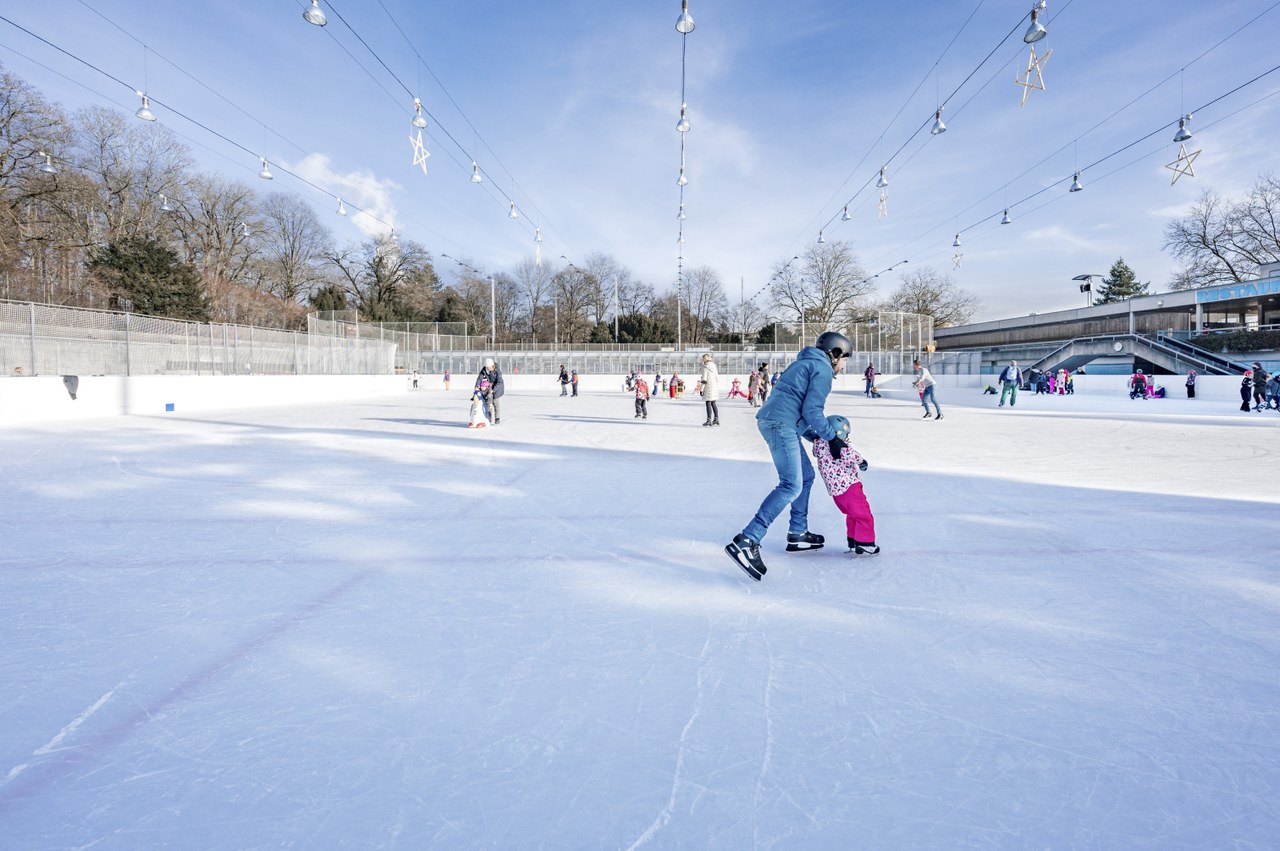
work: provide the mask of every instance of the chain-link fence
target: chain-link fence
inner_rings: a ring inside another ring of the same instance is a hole
[[[192,322],[131,314],[19,302],[0,301],[0,374],[195,375],[294,374],[391,374],[396,368],[396,344],[382,340],[319,335],[246,326]]]

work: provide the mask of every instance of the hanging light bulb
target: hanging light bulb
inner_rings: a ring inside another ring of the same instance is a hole
[[[1074,176],[1073,182],[1069,189],[1070,192],[1077,192],[1083,190],[1084,187],[1080,180],[1080,173],[1077,171]]]
[[[825,244],[826,241],[822,230],[820,230],[819,236],[817,240],[817,244]]]
[[[677,186],[683,186],[687,185],[688,181],[682,166],[677,182]]]
[[[885,188],[889,185],[889,181],[887,180],[885,167],[881,167],[879,174],[879,177],[876,184],[877,188]]]
[[[311,6],[305,10],[303,16],[306,21],[321,28],[327,24],[327,18],[318,5],[318,0],[311,0]]]
[[[422,106],[419,98],[415,97],[414,100],[415,114],[411,121],[411,126],[420,129],[426,129],[428,125],[422,111]]]
[[[1012,223],[1012,219],[1008,209],[1005,209],[1003,217],[1001,221],[1001,225],[1006,225]]]
[[[262,167],[258,175],[259,178],[266,180],[272,180],[273,176],[268,167],[268,163],[264,156],[261,160]]]
[[[694,31],[695,27],[694,21],[690,15],[688,9],[688,0],[682,0],[682,12],[676,23],[675,27],[679,33],[686,35]]]
[[[142,106],[135,112],[135,116],[141,120],[148,121],[155,121],[156,117],[149,108],[149,97],[140,90],[135,93],[142,99]]]
[[[343,216],[347,216],[347,211],[343,202],[339,196],[336,212],[337,215]]]
[[[1193,117],[1190,113],[1179,119],[1179,128],[1173,139],[1174,142],[1182,143],[1192,139],[1192,133],[1187,129],[1187,125]]]
[[[850,214],[847,206],[844,206],[841,218],[841,221],[848,221],[852,220],[852,216]]]
[[[688,132],[690,128],[690,124],[687,118],[687,103],[682,103],[680,110],[680,117],[676,126],[676,128],[680,133],[684,133]]]
[[[514,220],[520,218],[515,204],[512,201],[510,204],[509,218]]]
[[[679,206],[679,210],[677,218],[682,221],[686,219],[684,208],[684,204],[682,202]]]
[[[1030,44],[1037,42],[1047,35],[1047,30],[1038,20],[1039,12],[1046,7],[1045,0],[1041,0],[1031,9],[1031,22],[1023,37],[1024,42]]]
[[[944,108],[940,106],[935,113],[935,121],[930,131],[932,135],[939,135],[947,131],[947,129],[941,118],[941,113]]]
[[[961,247],[960,233],[957,233],[953,242],[953,247]]]
[[[43,152],[37,152],[37,154],[44,157],[44,162],[39,167],[39,171],[45,174],[54,175],[58,174],[58,168],[52,163],[51,156]]]
[[[251,236],[251,232],[247,224],[243,222],[241,224],[241,233],[244,238],[248,238]]]
[[[470,181],[475,184],[479,184],[483,182],[483,177],[478,167],[478,163],[473,159],[473,172]]]
[[[160,194],[161,201],[160,210],[162,212],[173,212],[174,209],[164,194]]]

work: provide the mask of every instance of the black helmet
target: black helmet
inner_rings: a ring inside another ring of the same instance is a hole
[[[826,331],[818,337],[815,344],[817,348],[825,352],[834,359],[847,357],[851,354],[852,344],[846,336],[836,331]]]

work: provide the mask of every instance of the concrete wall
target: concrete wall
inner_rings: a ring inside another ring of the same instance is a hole
[[[331,375],[327,376],[80,376],[74,401],[62,376],[0,377],[0,426],[28,423],[65,421],[125,415],[147,415],[184,414],[222,409],[332,402],[404,393],[408,385],[405,377],[392,375],[370,376]]]

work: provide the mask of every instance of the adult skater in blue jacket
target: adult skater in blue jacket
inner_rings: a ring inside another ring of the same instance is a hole
[[[834,378],[842,369],[851,349],[849,338],[837,332],[827,331],[818,337],[815,346],[803,348],[795,361],[782,375],[756,416],[757,426],[769,449],[780,481],[766,497],[750,522],[724,549],[754,580],[760,580],[767,569],[760,554],[760,544],[770,524],[789,504],[790,510],[787,552],[821,548],[824,538],[807,530],[808,497],[816,474],[801,439],[820,437],[831,444],[833,453],[838,456],[844,445],[827,421],[824,406]]]

